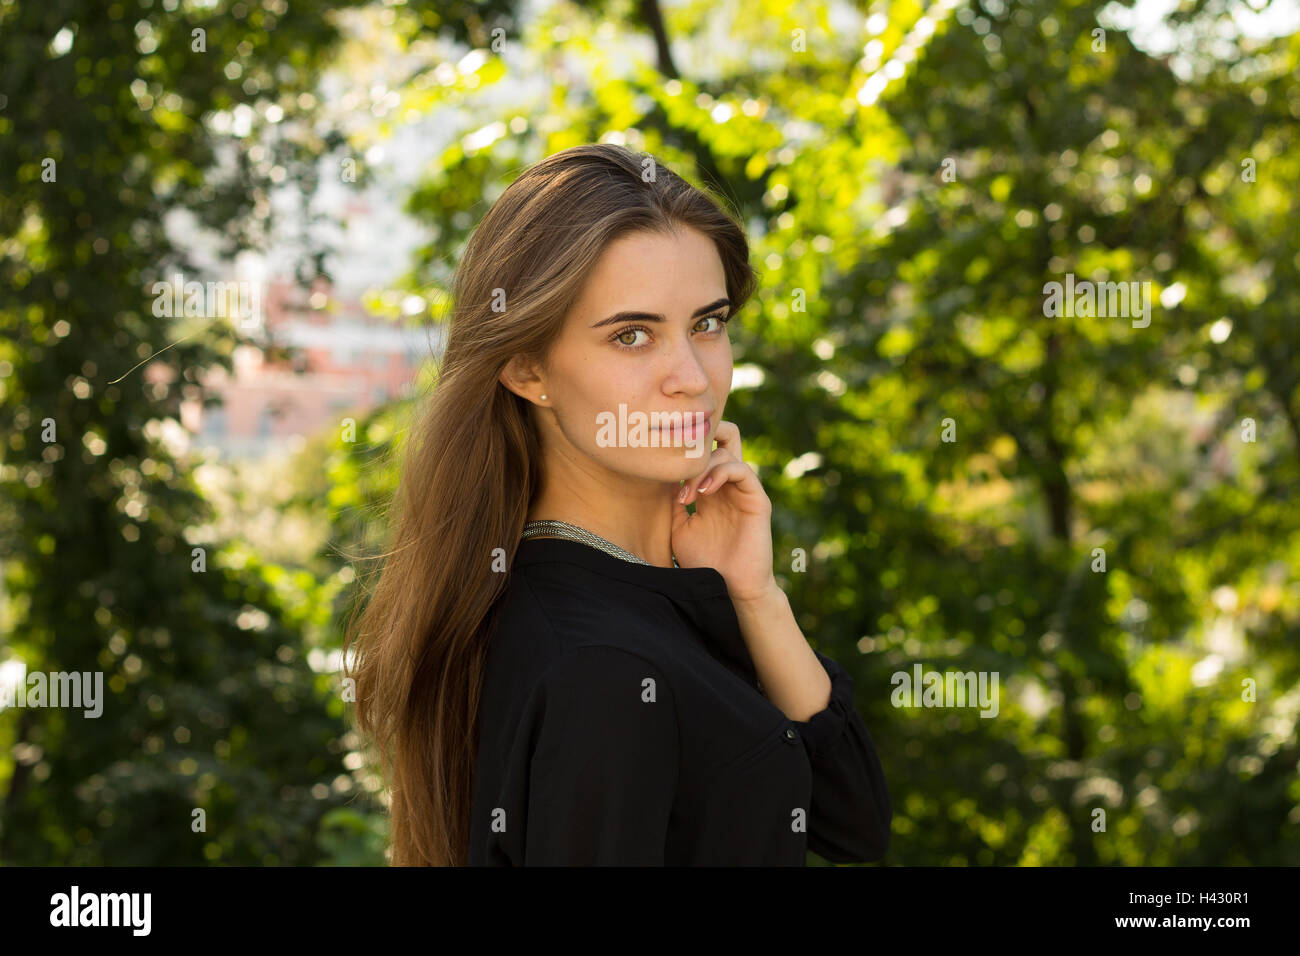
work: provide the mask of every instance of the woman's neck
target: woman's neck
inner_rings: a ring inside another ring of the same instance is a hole
[[[557,520],[571,524],[590,532],[633,554],[652,565],[663,567],[673,567],[671,547],[672,495],[674,488],[665,482],[652,499],[623,493],[612,497],[603,495],[548,494],[545,488],[539,493],[529,510],[527,520]]]

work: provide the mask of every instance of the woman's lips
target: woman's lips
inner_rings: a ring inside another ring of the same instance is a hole
[[[684,413],[681,426],[675,426],[671,423],[660,426],[659,431],[661,435],[670,436],[680,435],[684,438],[690,439],[707,433],[711,425],[711,415],[704,415],[697,426],[696,422],[699,417],[699,413]]]

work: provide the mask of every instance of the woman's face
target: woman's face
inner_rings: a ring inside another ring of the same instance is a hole
[[[548,358],[543,391],[555,416],[538,415],[545,445],[564,455],[578,452],[608,470],[628,478],[671,483],[701,475],[709,463],[713,436],[722,417],[732,378],[732,353],[725,322],[731,311],[722,264],[713,242],[696,230],[683,227],[672,237],[650,232],[635,233],[611,243],[599,259]]]

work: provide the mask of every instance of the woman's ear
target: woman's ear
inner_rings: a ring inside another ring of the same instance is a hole
[[[535,364],[522,356],[516,355],[509,360],[498,377],[500,381],[507,389],[535,404],[545,389],[543,381]]]

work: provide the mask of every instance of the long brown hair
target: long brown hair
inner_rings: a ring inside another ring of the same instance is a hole
[[[540,446],[531,403],[500,384],[499,375],[515,354],[542,363],[606,244],[630,233],[692,227],[714,240],[725,272],[728,295],[738,310],[751,296],[757,283],[743,230],[721,201],[649,157],[617,145],[593,144],[564,149],[527,169],[502,193],[468,240],[452,281],[451,327],[432,391],[406,451],[389,527],[391,545],[370,598],[352,617],[344,644],[344,673],[355,680],[357,726],[378,753],[391,794],[391,862],[395,865],[463,865],[467,864],[481,681],[496,600],[506,587],[509,567],[541,476]]]

